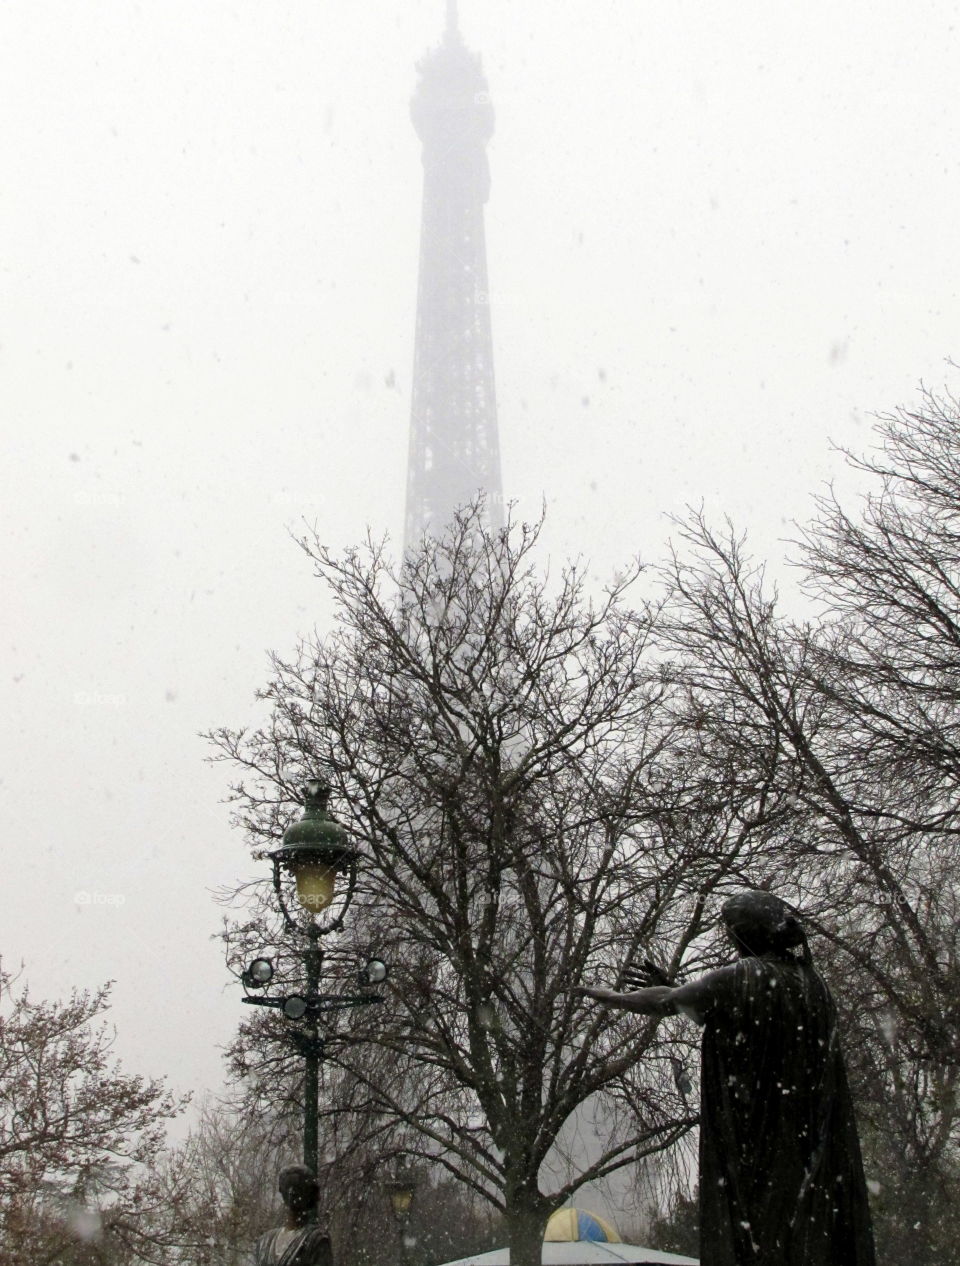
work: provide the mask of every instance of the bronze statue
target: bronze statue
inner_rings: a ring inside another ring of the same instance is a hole
[[[316,1176],[303,1165],[291,1165],[281,1171],[278,1178],[279,1192],[287,1210],[284,1226],[267,1231],[256,1243],[252,1266],[332,1266],[332,1255],[329,1235],[313,1221],[318,1201],[319,1189]]]
[[[721,918],[740,956],[738,961],[676,988],[651,963],[627,976],[628,983],[644,986],[630,992],[585,988],[581,992],[603,1003],[647,1015],[685,1015],[702,1025],[700,1147],[700,1266],[875,1266],[874,1246],[860,1149],[838,1034],[835,1004],[827,986],[814,968],[803,927],[783,901],[764,891],[747,891],[725,902]]]

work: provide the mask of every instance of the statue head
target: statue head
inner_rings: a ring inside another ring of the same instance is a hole
[[[728,899],[721,908],[721,919],[732,939],[745,956],[756,956],[771,953],[790,958],[788,951],[803,946],[805,962],[810,960],[804,930],[798,918],[780,898],[764,890],[747,890]]]
[[[302,1217],[316,1209],[319,1195],[319,1185],[316,1177],[311,1170],[302,1165],[294,1164],[282,1169],[278,1177],[278,1185],[280,1196],[292,1215]]]

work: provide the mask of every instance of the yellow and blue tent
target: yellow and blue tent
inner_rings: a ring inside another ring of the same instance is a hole
[[[591,1241],[609,1243],[621,1243],[622,1239],[610,1222],[593,1212],[574,1208],[562,1208],[555,1211],[548,1221],[544,1237],[545,1242]]]

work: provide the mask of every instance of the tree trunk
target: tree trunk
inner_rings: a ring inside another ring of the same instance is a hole
[[[550,1210],[538,1192],[535,1196],[521,1195],[509,1200],[505,1212],[505,1219],[509,1236],[510,1266],[541,1266],[543,1237]]]

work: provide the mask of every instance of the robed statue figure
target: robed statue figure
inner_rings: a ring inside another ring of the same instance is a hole
[[[628,983],[644,985],[628,993],[590,987],[580,991],[606,1004],[647,1015],[685,1015],[702,1025],[700,1157],[700,1266],[875,1266],[874,1248],[861,1155],[839,1038],[835,1005],[827,986],[815,970],[802,925],[781,900],[765,891],[746,891],[725,902],[721,918],[740,956],[738,961],[676,988],[664,983],[665,975],[651,964],[628,975]]]
[[[329,1235],[314,1222],[319,1193],[317,1179],[309,1169],[301,1165],[291,1165],[281,1171],[278,1178],[279,1191],[287,1211],[284,1225],[267,1232],[257,1241],[253,1256],[253,1266],[332,1266],[332,1255]]]

